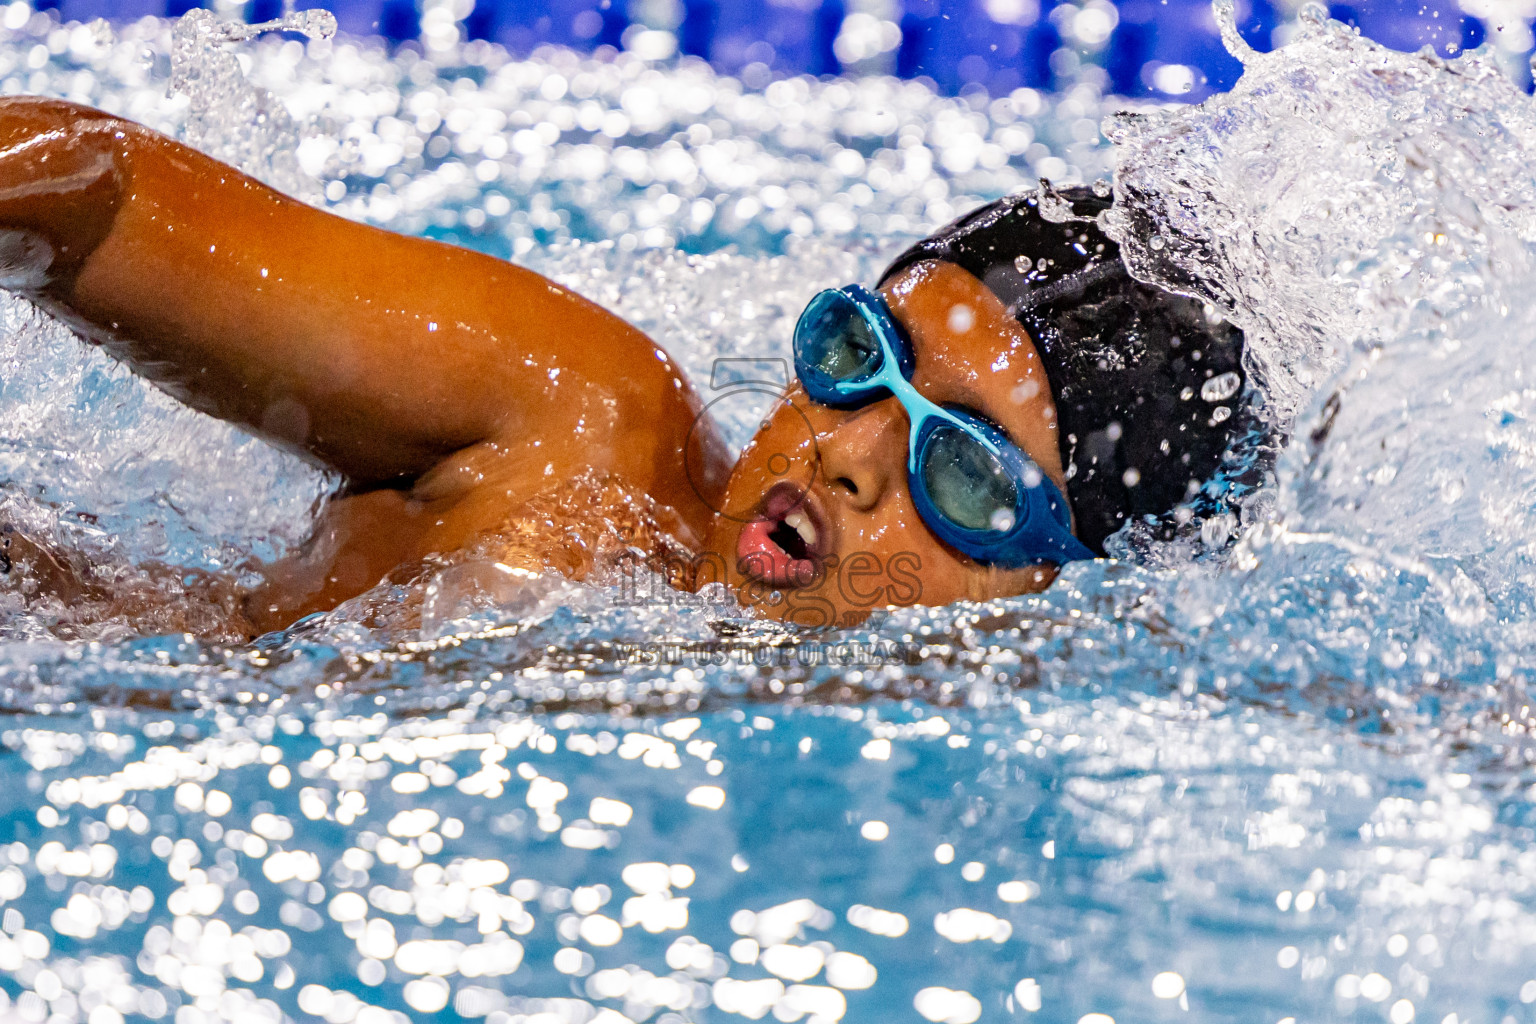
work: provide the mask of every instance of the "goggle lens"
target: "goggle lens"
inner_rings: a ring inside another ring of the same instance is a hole
[[[839,382],[853,381],[870,375],[878,369],[882,356],[881,348],[872,328],[855,303],[841,292],[824,292],[815,299],[799,321],[794,340],[797,362],[813,368],[831,380]]]
[[[923,448],[918,469],[934,507],[954,524],[968,530],[1006,532],[1014,527],[1018,499],[1017,486],[1001,461],[972,435],[950,425],[934,428]]]

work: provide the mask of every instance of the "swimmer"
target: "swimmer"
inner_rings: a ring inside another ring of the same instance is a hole
[[[1106,540],[1130,521],[1174,523],[1235,447],[1243,336],[1196,302],[1135,282],[1093,218],[1111,202],[1088,189],[1066,190],[1042,212],[1038,195],[1012,196],[984,207],[902,253],[872,290],[852,284],[813,297],[794,332],[795,382],[735,463],[696,391],[658,343],[568,288],[490,256],[349,221],[286,197],[232,168],[140,125],[62,100],[0,99],[0,286],[21,293],[188,406],[242,427],[345,477],[302,549],[262,569],[262,584],[223,601],[239,634],[256,635],[330,609],[421,563],[494,544],[506,535],[559,526],[547,511],[577,488],[613,490],[657,528],[624,535],[648,557],[689,561],[684,586],[720,581],[765,614],[814,626],[858,621],[874,607],[987,599],[1043,590],[1066,562],[1104,556]],[[7,559],[33,558],[46,584],[66,592],[73,584],[39,543],[16,536]],[[559,564],[573,577],[593,571],[590,558]]]

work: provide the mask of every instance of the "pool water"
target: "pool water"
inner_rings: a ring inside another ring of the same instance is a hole
[[[124,614],[51,605],[13,578],[0,593],[0,775],[12,790],[0,832],[0,1017],[37,1021],[469,1020],[616,1024],[627,1021],[1258,1021],[1525,1022],[1536,1020],[1536,812],[1527,682],[1536,649],[1536,407],[1536,121],[1530,99],[1476,54],[1449,63],[1381,50],[1307,10],[1289,47],[1257,56],[1229,97],[1125,117],[1088,82],[1060,93],[953,99],[893,80],[783,81],[752,89],[691,62],[658,66],[545,51],[517,63],[477,45],[430,59],[293,36],[216,46],[208,22],[60,28],[19,3],[0,9],[0,87],[90,101],[184,136],[292,192],[351,216],[517,258],[611,307],[664,342],[718,405],[738,445],[772,396],[740,368],[783,360],[794,315],[826,283],[871,278],[902,244],[985,199],[1037,183],[1116,177],[1118,231],[1137,274],[1201,296],[1247,331],[1259,413],[1290,432],[1271,482],[1165,543],[1128,533],[1114,562],[1073,565],[1045,595],[981,605],[895,610],[857,630],[801,636],[746,617],[725,598],[682,599],[640,577],[580,585],[545,575],[508,596],[486,595],[472,561],[445,565],[413,595],[386,590],[248,646],[197,640]],[[143,561],[229,571],[292,546],[334,480],[163,397],[17,299],[4,300],[0,416],[4,514],[177,608],[176,580],[135,576]]]

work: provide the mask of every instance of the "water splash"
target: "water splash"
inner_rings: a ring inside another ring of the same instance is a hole
[[[1211,0],[1213,17],[1218,28],[1224,46],[1231,55],[1246,66],[1253,61],[1257,53],[1242,36],[1237,27],[1237,16],[1233,0]]]
[[[285,105],[267,90],[248,83],[239,59],[226,45],[246,41],[268,32],[290,31],[318,41],[333,38],[338,25],[332,12],[318,8],[288,14],[276,20],[255,24],[222,20],[206,9],[193,9],[177,21],[172,33],[170,92],[186,97],[190,105],[182,134],[186,143],[239,168],[284,192],[301,197],[319,196],[317,183],[301,171],[295,153],[304,133]]]
[[[1247,333],[1249,367],[1271,424],[1290,435],[1273,491],[1243,517],[1257,526],[1239,540],[1228,567],[1202,580],[1184,578],[1165,607],[1172,621],[1192,630],[1205,651],[1222,636],[1244,653],[1213,660],[1254,681],[1267,675],[1249,656],[1266,645],[1295,652],[1291,678],[1365,678],[1401,721],[1453,679],[1471,717],[1525,701],[1526,682],[1510,670],[1533,651],[1531,511],[1536,505],[1527,379],[1536,371],[1536,313],[1528,299],[1536,285],[1536,108],[1483,51],[1448,60],[1386,51],[1313,9],[1290,44],[1270,54],[1245,53],[1246,73],[1231,93],[1192,107],[1118,116],[1105,125],[1117,148],[1116,206],[1107,220],[1135,274],[1215,304]],[[1477,681],[1492,685],[1487,705],[1473,695]]]
[[[1232,92],[1195,107],[1121,116],[1105,127],[1118,148],[1117,211],[1110,222],[1135,273],[1214,301],[1250,333],[1253,366],[1278,417],[1293,414],[1341,369],[1347,355],[1404,334],[1413,318],[1491,302],[1489,288],[1519,286],[1531,222],[1531,178],[1521,164],[1532,146],[1530,105],[1490,61],[1477,52],[1448,63],[1427,55],[1405,55],[1377,46],[1336,22],[1305,20],[1294,42],[1270,54],[1248,53],[1248,70]]]

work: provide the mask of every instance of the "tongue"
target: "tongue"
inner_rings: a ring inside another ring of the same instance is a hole
[[[794,558],[771,538],[771,533],[779,526],[778,522],[770,520],[756,520],[746,525],[741,532],[738,544],[738,561],[744,574],[781,587],[800,587],[810,580],[816,569],[812,560]]]

